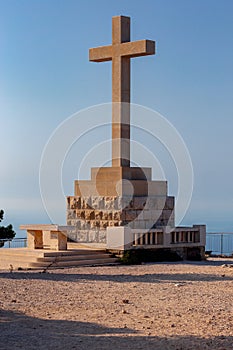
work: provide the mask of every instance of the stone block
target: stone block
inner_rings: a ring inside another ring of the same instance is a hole
[[[93,196],[92,199],[92,208],[95,209],[103,209],[105,208],[105,204],[104,197],[99,196],[97,197]]]
[[[81,209],[92,209],[92,197],[90,196],[86,196],[88,197],[82,197],[81,200]]]
[[[92,181],[116,181],[116,182],[122,179],[133,180],[145,180],[143,179],[151,180],[151,168],[128,167],[121,167],[114,166],[114,167],[91,168],[91,177]]]
[[[85,220],[81,220],[79,221],[80,225],[80,230],[86,230],[87,228],[86,221]]]
[[[112,219],[115,220],[119,221],[123,219],[123,215],[124,216],[122,212],[118,211],[114,211],[112,214]]]
[[[128,227],[108,227],[106,237],[107,235],[107,249],[116,250],[121,250],[123,251],[129,249],[133,246],[133,234],[130,228]]]
[[[145,229],[149,230],[153,227],[154,223],[154,221],[152,220],[149,220],[145,221]]]
[[[67,220],[75,219],[76,217],[76,211],[74,210],[67,210]]]
[[[76,226],[76,221],[78,220],[74,219],[71,219],[73,220],[68,220],[70,221],[70,225],[75,226]]]
[[[75,227],[75,231],[76,230],[80,229],[81,225],[80,224],[80,220],[76,219],[72,220],[71,219],[70,225],[74,226]]]
[[[151,220],[155,222],[154,223],[158,221],[161,217],[163,211],[161,210],[154,210],[152,211],[151,212]]]
[[[78,210],[80,209],[76,210],[76,218],[79,219],[85,220],[85,210]]]
[[[99,243],[106,243],[106,230],[100,230],[99,233]]]
[[[84,230],[81,231],[81,230],[77,232],[77,241],[80,242],[88,242],[88,231]]]
[[[131,221],[135,220],[135,219],[137,216],[137,214],[136,210],[126,210],[125,213],[125,217],[126,221]]]
[[[88,217],[85,218],[88,220],[95,220],[96,216],[95,218],[95,211],[93,210],[89,211],[88,212]]]
[[[141,229],[145,229],[146,227],[145,220],[139,220],[138,223],[138,228]]]
[[[89,237],[89,242],[93,242],[98,243],[98,232],[95,230],[91,229],[90,231],[89,229],[88,239]]]
[[[85,213],[85,220],[90,220],[90,215],[91,211],[90,210],[86,210],[84,211]]]
[[[141,214],[142,214],[143,221],[144,220],[151,220],[152,218],[152,214],[153,216],[152,211],[153,210],[143,210]]]
[[[100,223],[100,228],[102,229],[106,229],[108,226],[108,221],[105,221],[101,220]]]
[[[135,223],[136,222],[132,221],[128,223],[127,226],[128,227],[131,229],[133,229],[135,225]]]
[[[174,209],[175,203],[175,198],[171,196],[168,196],[166,199],[165,209],[170,210],[168,209],[172,210]]]
[[[109,196],[107,197],[105,197],[105,209],[107,210],[111,210],[115,209],[115,197]]]
[[[138,196],[147,196],[148,192],[148,182],[145,180],[130,180],[130,184],[122,183],[122,187],[120,192],[119,195],[122,196],[133,196],[131,195]]]
[[[133,200],[133,205],[134,209],[144,209],[145,206],[147,201],[147,197],[134,197]]]
[[[81,181],[76,180],[74,183],[74,192],[75,196],[78,196],[83,197],[89,194],[88,192],[87,194],[87,191],[90,192],[88,188],[88,181]]]
[[[148,181],[148,196],[167,196],[167,181]]]
[[[97,229],[95,228],[100,227],[99,222],[100,221],[90,221],[90,229],[92,230],[93,229]]]
[[[125,197],[120,196],[116,198],[116,208],[114,209],[122,210],[129,206],[130,203],[132,199],[132,196],[123,196]]]
[[[172,215],[173,213],[173,211],[171,210],[163,210],[162,215],[162,219],[165,219],[163,220],[168,221]]]
[[[69,208],[74,209],[80,209],[81,207],[81,198],[79,197],[69,197],[69,201],[68,202]]]
[[[103,212],[98,210],[97,209],[94,213],[94,219],[97,220],[102,220],[103,216]]]
[[[108,220],[109,215],[108,211],[103,211],[102,218],[102,220]]]

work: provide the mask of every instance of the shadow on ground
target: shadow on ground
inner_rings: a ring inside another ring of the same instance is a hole
[[[0,328],[1,336],[0,349],[4,350],[21,349],[25,349],[29,350],[33,349],[48,350],[56,349],[101,350],[112,349],[116,350],[121,349],[136,349],[170,350],[213,349],[232,349],[233,343],[233,337],[215,337],[206,339],[193,336],[177,336],[168,338],[147,336],[128,328],[111,328],[102,326],[92,323],[75,321],[55,320],[46,320],[27,316],[22,313],[4,310],[0,310]]]
[[[64,273],[60,269],[58,273],[58,271],[54,270],[43,273],[41,271],[35,272],[36,271],[31,272],[17,271],[12,273],[6,272],[0,272],[0,279],[25,280],[30,280],[32,279],[37,280],[60,281],[72,282],[87,281],[101,281],[123,283],[127,282],[142,283],[162,283],[193,282],[210,282],[229,281],[233,281],[233,276],[228,276],[224,273],[227,271],[223,268],[222,273],[217,274],[189,273],[161,273],[143,274],[139,275],[127,273],[120,273],[124,272],[122,268],[117,268],[115,274],[111,269],[111,273],[107,273],[108,269],[103,271],[107,272],[104,275],[102,269],[98,270],[99,269],[94,268],[93,272],[89,270],[89,273],[79,273],[77,268],[76,273],[70,273],[70,269],[68,273]]]

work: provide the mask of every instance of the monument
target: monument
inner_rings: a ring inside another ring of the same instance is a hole
[[[74,187],[74,196],[67,196],[67,225],[72,226],[69,236],[72,240],[89,245],[105,247],[113,251],[142,248],[153,249],[167,249],[179,251],[180,255],[185,258],[195,252],[203,256],[205,243],[205,225],[177,228],[175,226],[175,204],[174,197],[167,195],[167,181],[153,181],[151,168],[130,167],[130,59],[155,54],[155,42],[150,40],[130,41],[130,18],[123,16],[112,17],[112,45],[93,48],[89,49],[89,61],[98,62],[112,61],[112,167],[91,168],[91,180],[76,180]]]

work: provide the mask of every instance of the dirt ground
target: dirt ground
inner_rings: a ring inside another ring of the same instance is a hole
[[[158,263],[132,266],[86,267],[54,270],[47,273],[36,271],[25,272],[21,271],[0,271],[0,333],[2,337],[0,344],[0,349],[95,349],[159,349],[163,350],[170,349],[184,350],[197,349],[233,349],[233,266],[221,266],[233,262],[220,259],[212,259],[205,262]]]

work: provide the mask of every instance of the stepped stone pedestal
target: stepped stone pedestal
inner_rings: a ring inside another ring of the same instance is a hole
[[[174,197],[167,195],[167,181],[153,181],[151,178],[151,168],[125,167],[108,167],[104,168],[91,168],[91,180],[80,181],[75,181],[75,195],[67,197],[67,224],[75,228],[69,233],[69,237],[80,242],[106,243],[106,229],[110,226],[127,226],[134,229],[146,229],[157,228],[165,226],[174,227]]]

